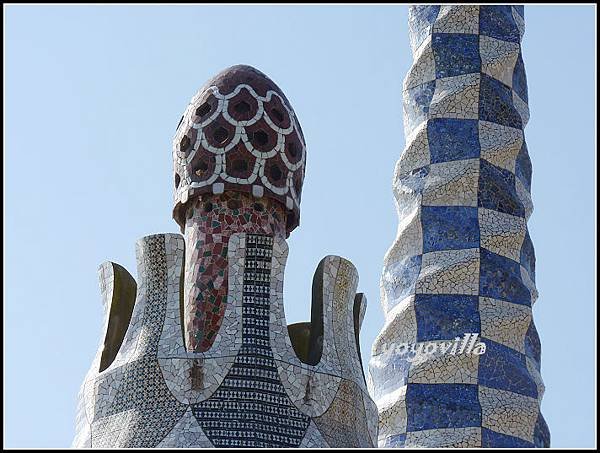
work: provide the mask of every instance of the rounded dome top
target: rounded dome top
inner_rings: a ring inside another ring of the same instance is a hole
[[[287,214],[286,228],[288,235],[299,223],[300,203],[306,158],[306,149],[301,127],[289,102],[279,87],[263,73],[250,66],[236,65],[224,70],[208,81],[192,99],[179,123],[173,142],[175,190],[173,217],[183,229],[187,203],[203,193],[218,194],[228,191],[241,191],[258,198],[263,196],[276,200],[285,206]]]

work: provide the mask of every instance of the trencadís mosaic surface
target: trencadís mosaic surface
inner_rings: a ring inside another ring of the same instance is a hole
[[[521,44],[524,31],[523,6],[430,5],[409,7],[410,39],[414,61],[405,79],[403,88],[406,146],[396,166],[393,183],[399,218],[398,235],[385,257],[381,288],[386,324],[373,345],[369,387],[379,409],[379,446],[414,447],[549,447],[549,431],[539,408],[544,390],[540,372],[540,342],[531,313],[537,294],[535,283],[535,254],[526,224],[533,210],[530,194],[532,168],[523,133],[529,117],[527,87]],[[487,348],[480,354],[426,353],[417,347],[427,342],[442,345],[473,332]],[[412,355],[397,347],[398,343],[416,345]]]
[[[213,78],[193,98],[178,127],[174,141],[175,218],[184,235],[167,233],[144,237],[136,243],[138,270],[137,281],[120,265],[108,261],[99,267],[100,286],[105,310],[104,332],[98,352],[80,390],[75,447],[369,447],[377,444],[377,408],[367,392],[357,339],[366,308],[366,297],[357,293],[358,273],[350,262],[338,256],[326,256],[318,265],[313,282],[311,322],[287,325],[283,308],[283,279],[288,250],[285,237],[299,224],[299,206],[306,154],[301,128],[283,92],[262,73],[248,66],[233,66]]]

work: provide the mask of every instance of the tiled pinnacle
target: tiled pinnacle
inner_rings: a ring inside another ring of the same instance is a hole
[[[374,343],[370,365],[370,387],[379,409],[379,445],[403,447],[490,447],[549,446],[549,431],[539,409],[544,389],[540,373],[540,344],[530,310],[536,299],[534,251],[526,224],[532,210],[530,194],[531,165],[523,133],[529,115],[527,89],[521,49],[524,27],[523,6],[430,5],[409,7],[410,39],[414,61],[405,79],[403,89],[406,146],[396,166],[393,183],[399,218],[398,234],[385,258],[380,290],[387,323]],[[456,352],[452,345],[468,334],[476,334],[486,352]]]

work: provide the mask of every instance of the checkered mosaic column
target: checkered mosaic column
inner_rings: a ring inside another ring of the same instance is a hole
[[[399,216],[398,236],[385,257],[381,287],[386,323],[375,343],[370,368],[370,387],[380,413],[379,446],[441,446],[490,447],[549,446],[549,431],[539,409],[544,389],[540,373],[540,343],[532,317],[532,306],[536,299],[534,251],[526,223],[532,211],[530,188],[532,169],[523,133],[529,115],[526,79],[520,44],[524,31],[523,6],[425,6],[409,7],[410,38],[414,61],[405,79],[403,88],[406,146],[396,166],[393,185]],[[467,334],[477,334],[486,352],[469,353],[454,346]]]

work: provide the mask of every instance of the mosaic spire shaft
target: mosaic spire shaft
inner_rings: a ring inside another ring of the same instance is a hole
[[[523,6],[444,6],[431,5],[409,7],[410,40],[414,61],[403,83],[405,147],[396,165],[393,186],[399,217],[398,236],[385,256],[381,287],[386,323],[373,346],[369,383],[379,411],[379,446],[486,447],[549,446],[549,430],[539,410],[544,388],[540,373],[540,342],[532,317],[532,306],[536,299],[534,250],[526,225],[533,209],[530,194],[532,170],[523,132],[529,117],[527,87],[520,43],[524,32]]]

